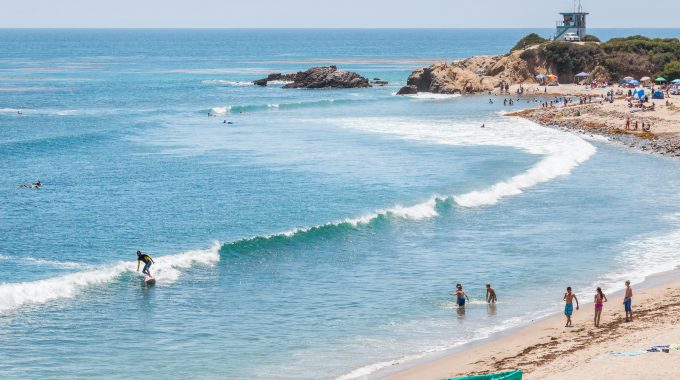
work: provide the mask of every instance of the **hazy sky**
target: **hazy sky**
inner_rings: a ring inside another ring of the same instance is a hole
[[[573,0],[330,0],[108,0],[0,0],[0,27],[137,27],[166,28],[177,27],[210,28],[341,27],[454,28],[487,27],[536,27],[552,28],[560,12],[573,9]],[[680,0],[583,0],[584,10],[590,12],[589,27],[679,27]]]

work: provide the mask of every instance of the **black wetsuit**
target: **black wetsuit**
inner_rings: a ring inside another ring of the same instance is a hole
[[[138,261],[141,261],[145,263],[145,265],[142,271],[142,273],[146,274],[150,276],[151,276],[149,270],[153,262],[152,258],[148,255],[143,254],[145,255],[142,255],[138,256]]]

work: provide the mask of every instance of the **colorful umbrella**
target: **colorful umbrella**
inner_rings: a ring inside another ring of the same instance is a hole
[[[662,77],[659,77],[655,79],[655,82],[667,82],[667,80],[666,79]]]

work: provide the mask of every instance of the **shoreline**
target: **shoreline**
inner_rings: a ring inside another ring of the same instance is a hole
[[[599,101],[608,91],[620,89],[616,87],[589,89],[576,85],[563,85],[551,88],[551,93],[547,94],[537,91],[541,86],[530,85],[525,88],[525,96],[550,97],[593,97],[593,101],[586,104],[571,104],[566,107],[562,104],[547,108],[529,108],[507,113],[503,116],[512,117],[521,117],[541,125],[583,135],[593,135],[603,137],[610,141],[642,152],[658,154],[669,157],[680,157],[680,107],[673,105],[674,101],[680,99],[677,95],[661,100],[650,100],[650,105],[655,104],[655,111],[640,111],[628,108],[625,97],[617,96],[612,103]],[[519,86],[515,85],[510,88],[511,98]],[[642,130],[642,124],[651,126],[648,131]],[[627,119],[630,119],[630,127],[626,128]]]
[[[623,289],[609,294],[610,302],[605,304],[601,326],[598,330],[592,326],[593,304],[589,299],[589,295],[581,294],[581,307],[573,316],[574,328],[564,328],[565,317],[559,310],[548,316],[538,318],[526,324],[493,334],[489,337],[467,343],[452,349],[387,368],[372,374],[371,378],[396,380],[419,379],[440,379],[450,377],[476,375],[522,369],[526,378],[532,379],[580,377],[596,379],[613,372],[608,363],[621,370],[631,370],[624,362],[630,357],[607,355],[613,353],[645,349],[658,344],[680,344],[680,268],[647,276],[642,282],[632,285],[634,290],[633,304],[634,322],[625,324],[622,308]],[[660,356],[667,361],[657,368],[654,376],[680,372],[680,350],[671,358]],[[643,360],[650,355],[663,355],[659,353],[650,353],[635,356]],[[648,373],[650,369],[637,362],[635,366]],[[659,314],[666,312],[665,321],[659,321]],[[592,368],[601,368],[602,372],[598,377]],[[657,340],[666,336],[672,341],[664,342]],[[562,371],[571,371],[575,374],[567,374]]]
[[[575,375],[566,375],[569,366],[562,364],[569,360],[553,352],[565,344],[556,335],[565,334],[567,329],[563,327],[564,315],[557,311],[550,315],[538,318],[529,322],[447,350],[385,368],[372,374],[370,378],[401,380],[408,379],[439,379],[447,377],[476,375],[520,369],[525,370],[525,378],[563,378],[576,376],[588,378],[599,378],[593,375],[592,361],[597,357],[589,354],[596,348],[586,342],[580,347],[571,347],[565,350],[566,358],[580,356],[585,362],[574,366]],[[658,118],[656,111],[633,115],[626,108],[626,100],[618,96],[613,103],[603,102],[564,105],[548,108],[529,108],[503,114],[508,117],[520,117],[549,128],[555,128],[579,135],[599,136],[610,142],[633,149],[642,153],[651,153],[673,158],[680,157],[680,110],[674,107],[660,106],[664,111]],[[623,298],[623,289],[609,294],[613,301],[606,305],[603,315],[602,334],[616,343],[625,338],[623,332],[631,332],[642,336],[643,340],[658,332],[660,337],[667,333],[680,343],[680,302],[674,300],[680,297],[680,267],[673,270],[649,275],[641,282],[634,285],[634,303],[639,305],[637,313],[648,328],[646,335],[639,332],[636,324],[624,324],[619,298]],[[523,97],[533,95],[544,100],[548,97],[602,97],[612,88],[585,90],[583,86],[562,85],[560,91],[551,90],[549,94],[538,92],[538,85],[533,92],[524,93]],[[577,327],[572,330],[575,340],[585,340],[592,337],[591,342],[602,343],[600,339],[594,338],[594,327],[589,319],[593,314],[593,302],[582,302],[582,311],[573,316]],[[652,124],[651,131],[625,130],[626,119],[630,117]],[[672,323],[653,321],[659,311],[673,312],[666,320],[675,320],[675,330]],[[680,362],[673,367],[659,366],[660,375],[680,372]],[[515,92],[519,85],[511,86],[509,97],[517,96]],[[660,305],[652,303],[655,298],[662,300]],[[676,100],[672,97],[660,102]],[[493,94],[497,99],[504,94]],[[650,369],[639,365],[639,369]]]

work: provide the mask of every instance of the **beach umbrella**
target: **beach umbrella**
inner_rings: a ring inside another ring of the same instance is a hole
[[[668,81],[666,79],[662,77],[659,77],[655,79],[655,82],[660,82],[664,83]]]
[[[644,81],[642,82],[650,80],[651,78],[647,76],[643,77],[639,80],[642,81]]]
[[[557,78],[557,76],[555,75],[549,74],[551,75],[547,75],[547,78],[552,79]]]
[[[680,79],[676,79],[671,82],[674,84],[680,84]]]
[[[619,83],[623,84],[627,83],[630,81],[623,79],[619,81],[621,82]]]
[[[579,73],[575,76],[578,77],[589,77],[590,75],[591,74],[584,72],[580,72],[582,73]]]
[[[628,83],[632,85],[636,86],[640,84],[640,82],[636,80],[630,80]]]
[[[624,76],[623,80],[628,81],[628,82],[634,80],[634,78],[629,76],[625,77]]]
[[[547,78],[547,76],[543,74],[539,74],[534,77],[537,79],[542,79]]]

